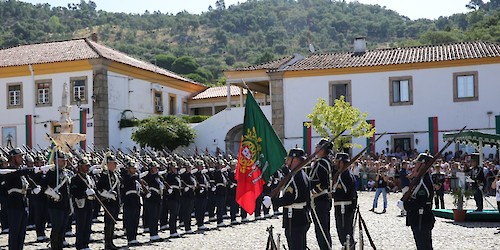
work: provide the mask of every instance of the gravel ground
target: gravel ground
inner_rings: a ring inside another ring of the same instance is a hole
[[[286,244],[280,218],[272,218],[208,231],[203,234],[186,235],[181,238],[168,240],[164,242],[149,244],[149,234],[142,234],[137,238],[143,245],[133,248],[142,249],[261,249],[265,250],[268,234],[266,230],[269,226],[274,226],[274,239],[280,234],[281,242]],[[401,196],[400,192],[388,194],[388,206],[387,213],[381,214],[369,212],[375,192],[359,192],[359,198],[360,210],[377,249],[416,249],[411,231],[405,224],[405,218],[399,216],[400,212],[396,205],[397,201]],[[456,223],[448,219],[436,218],[436,223],[433,232],[433,245],[435,249],[499,249],[500,234],[496,234],[500,226],[499,222],[474,222]],[[95,223],[92,228],[94,232],[91,237],[97,241],[90,245],[91,249],[103,249],[103,223]],[[33,230],[26,233],[25,249],[47,249],[47,243],[35,243],[36,236]],[[121,220],[117,225],[115,244],[119,246],[126,246],[126,241],[123,235]],[[307,236],[307,244],[310,249],[318,249],[313,225],[312,224]],[[334,249],[341,249],[336,234],[334,219],[332,211],[331,232],[333,239]],[[3,233],[0,237],[0,249],[7,249],[7,235]],[[445,197],[446,206],[452,208],[452,198],[448,193]],[[467,209],[474,209],[475,204],[473,200],[468,200]],[[376,211],[380,212],[383,207],[381,196]],[[366,249],[371,249],[365,234],[364,239],[364,245]],[[169,232],[160,232],[161,237],[168,238]],[[74,244],[75,238],[71,237],[66,239],[70,244]],[[495,205],[494,196],[487,199]],[[492,209],[486,201],[484,209]],[[355,238],[358,242],[358,230],[356,226]],[[208,227],[215,228],[215,223],[210,223]],[[228,219],[224,222],[229,224]],[[47,235],[51,234],[48,229]]]

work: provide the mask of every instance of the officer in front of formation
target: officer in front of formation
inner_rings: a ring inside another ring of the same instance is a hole
[[[289,250],[302,250],[306,249],[306,234],[310,226],[310,219],[309,215],[310,205],[310,185],[308,175],[301,169],[291,178],[289,182],[285,184],[281,197],[272,199],[268,196],[264,196],[263,201],[264,206],[269,207],[273,204],[279,207],[283,207],[283,226],[287,240]],[[305,151],[299,148],[295,148],[290,150],[286,159],[286,166],[292,171],[305,160]]]
[[[434,201],[436,210],[438,208],[445,209],[444,201],[444,197],[445,189],[444,191],[445,174],[441,172],[441,166],[437,164],[434,168],[435,172],[431,175],[434,187],[435,195]]]
[[[332,172],[331,162],[328,156],[331,152],[333,148],[333,145],[328,139],[322,138],[316,146],[317,154],[318,159],[312,164],[312,168],[309,177],[311,181],[311,191],[312,195],[311,202],[312,216],[315,227],[316,237],[320,249],[331,249],[332,246],[330,230],[330,213],[332,202],[330,195]]]
[[[48,196],[47,205],[51,225],[50,244],[52,250],[60,249],[59,250],[63,249],[64,236],[69,222],[70,209],[70,205],[69,180],[70,182],[69,172],[66,168],[67,162],[67,155],[62,151],[58,150],[54,153],[55,163],[55,167],[48,172],[42,180],[42,186],[45,191],[44,193]]]
[[[473,153],[470,157],[470,168],[465,170],[465,172],[470,172],[470,176],[473,181],[471,186],[474,193],[474,198],[477,208],[475,211],[479,211],[479,212],[483,210],[483,198],[482,189],[485,182],[485,178],[483,170],[479,163],[479,154],[475,153]]]
[[[106,212],[104,218],[104,241],[106,250],[115,250],[119,249],[113,242],[113,238],[115,226],[115,220],[118,218],[120,202],[119,203],[120,195],[120,185],[121,181],[119,176],[117,170],[116,156],[109,154],[106,157],[105,168],[97,183],[97,189],[103,203],[109,212],[113,217],[112,219]]]
[[[346,246],[347,242],[347,237],[349,234],[349,247],[345,249],[354,249],[354,240],[353,235],[354,231],[353,224],[356,206],[357,206],[356,178],[347,167],[349,163],[349,155],[345,153],[337,153],[335,157],[334,171],[335,175],[333,176],[337,176],[336,172],[342,169],[342,173],[338,174],[338,178],[334,181],[332,193],[334,203],[335,219],[337,232],[341,245]]]
[[[435,222],[435,218],[432,209],[432,201],[434,193],[432,180],[428,171],[420,179],[415,189],[407,192],[412,192],[408,200],[398,202],[398,207],[403,208],[407,211],[406,221],[406,225],[411,227],[416,244],[417,250],[427,250],[432,249],[432,231]],[[433,156],[421,153],[416,159],[413,172],[418,173],[425,165],[433,160]]]
[[[78,160],[78,169],[76,175],[71,178],[70,190],[73,200],[75,224],[76,224],[76,241],[75,246],[77,250],[85,249],[89,249],[91,230],[93,215],[93,204],[92,202],[95,198],[95,182],[88,174],[90,167],[90,161],[85,157]]]

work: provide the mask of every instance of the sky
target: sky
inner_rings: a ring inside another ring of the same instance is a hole
[[[210,4],[214,9],[216,0],[123,0],[92,0],[97,4],[97,8],[111,12],[137,13],[142,14],[147,10],[151,12],[159,10],[163,13],[170,13],[174,14],[186,10],[190,13],[195,14],[199,14],[207,11]],[[449,16],[456,13],[464,13],[469,10],[464,6],[471,0],[357,0],[358,2],[366,4],[377,4],[388,9],[394,10],[400,14],[408,17],[412,19],[424,18],[435,19],[441,16]],[[79,3],[81,0],[21,0],[21,1],[33,3],[48,3],[52,6],[67,6],[68,3]],[[235,4],[244,2],[247,0],[225,0],[226,7]],[[349,1],[356,1],[354,0],[346,0]]]

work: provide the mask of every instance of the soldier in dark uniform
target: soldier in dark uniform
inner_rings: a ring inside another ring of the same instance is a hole
[[[37,242],[45,242],[50,240],[45,233],[47,218],[48,211],[47,210],[47,196],[43,192],[44,190],[38,194],[33,194],[30,200],[31,203],[33,203],[34,211],[33,209],[34,215],[33,215],[35,222],[35,226],[37,237]],[[35,166],[40,167],[44,166],[45,162],[44,156],[38,153],[34,158]],[[45,173],[41,172],[37,173],[33,173],[31,176],[35,183],[41,183]]]
[[[129,246],[136,246],[140,244],[137,240],[137,234],[140,214],[141,204],[140,198],[141,188],[139,181],[139,175],[138,175],[135,161],[129,158],[125,158],[124,164],[127,170],[122,176],[122,188],[121,193],[123,197],[123,221],[124,227],[126,231],[126,235]]]
[[[352,247],[349,249],[354,249],[353,226],[355,211],[357,204],[356,179],[354,175],[346,168],[339,176],[333,185],[332,195],[334,200],[334,206],[336,226],[337,232],[341,245],[346,246],[348,234],[350,236],[349,245]],[[340,169],[343,169],[345,165],[349,163],[349,155],[345,153],[337,153],[335,157],[335,162],[334,166],[335,170],[334,173]]]
[[[164,188],[163,178],[158,175],[159,165],[155,162],[149,163],[149,174],[143,178],[147,185],[149,191],[145,198],[144,206],[147,207],[148,212],[146,216],[148,216],[147,222],[150,224],[148,226],[150,235],[150,242],[157,242],[164,240],[158,235],[159,217]]]
[[[206,162],[208,165],[208,172],[207,174],[209,178],[210,187],[208,191],[207,205],[206,209],[208,213],[209,220],[210,222],[217,221],[216,217],[215,216],[215,208],[216,206],[215,201],[216,203],[215,194],[216,189],[215,182],[215,170],[216,164],[209,158],[207,158]]]
[[[76,222],[76,241],[75,245],[76,249],[88,249],[89,247],[91,230],[93,215],[93,205],[92,201],[95,199],[95,182],[88,174],[90,166],[88,159],[84,157],[78,160],[78,170],[75,176],[72,177],[70,183],[70,191],[73,201],[75,224]]]
[[[23,249],[24,242],[26,233],[26,229],[28,217],[28,205],[26,196],[29,185],[26,176],[34,171],[28,168],[21,169],[23,166],[23,156],[22,152],[18,147],[9,151],[9,160],[10,168],[4,170],[4,187],[7,193],[7,201],[4,205],[6,206],[8,215],[9,232],[8,245],[9,249]]]
[[[471,186],[474,193],[474,198],[477,208],[475,211],[482,211],[483,209],[483,198],[482,191],[483,185],[485,181],[485,178],[483,170],[479,163],[479,154],[475,153],[471,155],[470,164],[470,168],[465,170],[465,172],[470,172],[471,179],[474,181]]]
[[[411,227],[416,244],[417,249],[422,250],[427,250],[432,249],[432,230],[435,222],[435,218],[432,211],[433,185],[430,174],[427,172],[422,177],[407,201],[398,201],[398,207],[403,208],[407,211],[406,221],[406,225]],[[425,166],[426,163],[432,161],[433,157],[426,154],[421,154],[415,159],[416,165],[412,172],[418,172],[420,168]]]
[[[312,196],[311,200],[312,216],[315,227],[316,237],[320,249],[331,249],[332,246],[330,230],[330,213],[332,202],[330,195],[332,172],[331,162],[328,156],[330,154],[333,147],[332,143],[329,140],[322,138],[316,146],[317,154],[318,159],[314,162],[310,173],[311,189]]]
[[[2,227],[2,233],[8,233],[9,231],[8,219],[7,206],[7,191],[5,188],[5,182],[4,175],[0,175],[0,223]],[[4,169],[8,168],[9,164],[7,157],[0,154],[0,169]]]
[[[222,171],[224,167],[224,162],[220,159],[217,165],[217,168],[214,173],[214,181],[215,186],[212,188],[215,188],[214,193],[215,191],[215,202],[217,211],[216,215],[217,219],[217,227],[222,227],[227,226],[223,222],[223,217],[226,213],[226,204],[227,186],[228,182],[225,176]]]
[[[431,175],[434,186],[435,196],[434,201],[436,210],[437,208],[445,209],[444,200],[444,190],[445,174],[441,172],[441,168],[439,164],[434,167],[435,171]]]
[[[190,162],[186,161],[182,164],[184,164],[185,172],[180,175],[182,183],[182,190],[181,201],[182,205],[181,216],[181,221],[184,222],[185,234],[192,234],[194,233],[191,228],[191,215],[194,209],[195,189],[197,185],[195,178],[191,172],[192,166]]]
[[[168,171],[166,179],[167,186],[168,206],[169,218],[169,222],[170,238],[179,238],[180,236],[177,230],[177,221],[179,214],[181,194],[180,189],[181,184],[181,180],[177,172],[177,166],[175,162],[168,162]]]
[[[52,227],[51,229],[50,242],[51,249],[63,249],[63,244],[65,232],[69,223],[69,216],[71,212],[71,207],[69,195],[69,172],[66,168],[67,161],[65,152],[57,151],[54,153],[55,163],[55,167],[48,172],[42,180],[42,186],[45,191],[44,193],[48,196],[47,203],[48,212]]]
[[[284,187],[282,197],[272,199],[268,196],[264,196],[263,203],[266,207],[270,207],[271,203],[283,208],[283,226],[287,240],[289,250],[302,250],[306,249],[306,234],[310,226],[309,208],[310,198],[310,187],[309,178],[302,169],[290,179],[290,180]],[[291,171],[305,160],[305,154],[303,150],[298,148],[296,148],[289,151],[286,161],[286,164]]]
[[[197,159],[195,163],[197,170],[194,175],[198,184],[198,186],[195,192],[195,215],[197,227],[198,231],[201,231],[209,229],[204,225],[204,221],[207,201],[207,194],[210,187],[209,178],[207,174],[208,170],[204,167],[204,163],[201,159]]]
[[[237,160],[231,160],[230,165],[230,169],[227,173],[227,177],[229,185],[228,186],[227,200],[230,208],[230,215],[231,225],[235,225],[239,224],[236,219],[237,214],[239,209],[239,205],[236,201],[236,187],[237,185],[235,177],[236,175],[236,166]]]
[[[108,210],[113,217],[112,219],[106,212],[104,218],[104,237],[105,249],[110,250],[115,250],[120,249],[114,245],[113,240],[115,225],[114,218],[115,220],[118,218],[120,202],[120,178],[116,170],[117,166],[116,157],[110,154],[106,155],[106,159],[105,170],[100,176],[97,183],[97,187],[98,193],[104,205]]]

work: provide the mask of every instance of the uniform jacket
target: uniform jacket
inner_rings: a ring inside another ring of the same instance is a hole
[[[432,201],[434,193],[433,190],[433,185],[431,177],[427,172],[421,180],[408,200],[404,202],[404,207],[407,212],[406,222],[407,226],[414,226],[434,224],[435,220],[434,215],[432,211]]]
[[[54,169],[48,171],[44,178],[43,177],[41,185],[45,190],[49,187],[53,189],[57,187],[57,179],[59,179],[58,183],[62,183],[66,178],[67,180],[58,190],[59,194],[61,195],[61,199],[59,201],[55,201],[49,197],[47,200],[47,207],[49,208],[56,209],[65,210],[69,211],[70,207],[70,194],[69,190],[70,182],[70,173],[68,169],[64,169],[57,171]],[[58,177],[56,172],[60,172],[59,173]]]

